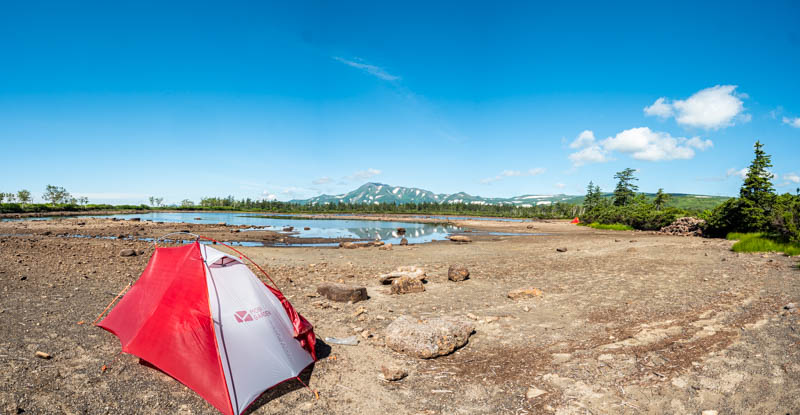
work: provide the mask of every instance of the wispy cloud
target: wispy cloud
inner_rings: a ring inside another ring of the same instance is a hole
[[[367,180],[373,177],[381,174],[382,172],[381,170],[372,168],[368,168],[367,170],[359,171],[349,176],[346,176],[345,179],[351,181],[356,181]]]
[[[495,176],[483,179],[479,182],[482,184],[490,184],[501,180],[505,178],[511,177],[524,176],[534,176],[542,174],[547,170],[540,167],[527,170],[529,171],[524,172],[517,170],[504,170],[499,174]]]
[[[786,180],[786,184],[792,183],[796,184],[800,184],[800,177],[798,174],[794,173],[783,174],[783,179]]]
[[[730,168],[726,171],[726,177],[730,177],[735,176],[744,179],[747,175],[749,168],[745,167],[740,169]]]
[[[790,118],[785,116],[782,118],[782,122],[795,128],[800,128],[800,117]]]
[[[323,177],[322,177],[312,181],[312,184],[317,185],[321,185],[328,184],[334,181],[335,180],[329,177],[325,176]]]
[[[358,58],[351,60],[340,57],[334,56],[333,59],[348,66],[359,69],[376,77],[388,81],[395,81],[400,79],[400,77],[389,73],[383,68],[375,65],[369,64]]]

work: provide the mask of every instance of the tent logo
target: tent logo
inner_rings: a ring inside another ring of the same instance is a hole
[[[238,323],[243,323],[247,322],[261,319],[270,316],[270,311],[265,310],[261,307],[257,307],[250,310],[235,311],[234,315],[235,319]]]

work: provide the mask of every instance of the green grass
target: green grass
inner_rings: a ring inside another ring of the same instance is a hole
[[[609,230],[624,231],[629,231],[634,229],[630,226],[626,225],[617,223],[613,224],[603,224],[595,222],[585,225],[595,229]]]
[[[731,249],[735,252],[744,252],[748,253],[757,252],[782,252],[791,256],[800,255],[800,244],[786,243],[771,237],[762,233],[730,233],[726,236],[728,240],[738,240]]]

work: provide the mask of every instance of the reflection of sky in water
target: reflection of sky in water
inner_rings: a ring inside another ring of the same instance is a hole
[[[292,233],[295,237],[306,238],[349,238],[365,240],[380,240],[398,245],[403,237],[407,238],[410,243],[421,243],[444,239],[451,233],[460,230],[457,226],[394,221],[351,220],[341,219],[305,219],[297,217],[278,218],[272,217],[262,217],[251,213],[203,212],[150,212],[142,213],[107,215],[88,215],[79,217],[128,219],[137,218],[144,220],[167,222],[178,222],[212,224],[223,222],[229,225],[262,226],[269,230],[282,232],[285,227],[294,226]],[[406,235],[399,235],[396,230],[401,227],[406,229]],[[311,228],[306,232],[305,227]]]

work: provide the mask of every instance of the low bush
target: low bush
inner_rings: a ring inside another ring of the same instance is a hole
[[[751,253],[758,252],[782,252],[791,256],[800,255],[800,244],[784,241],[780,238],[762,233],[731,233],[727,235],[727,239],[739,241],[733,245],[732,250],[735,252]]]
[[[587,226],[596,229],[608,230],[627,231],[634,230],[631,226],[623,224],[617,223],[609,224],[605,224],[594,222],[589,224],[585,226]]]

